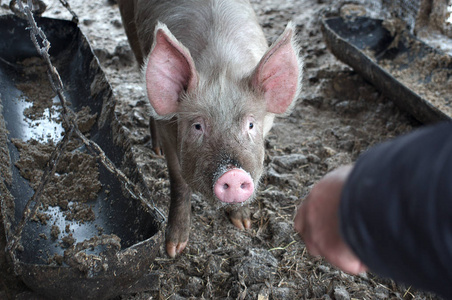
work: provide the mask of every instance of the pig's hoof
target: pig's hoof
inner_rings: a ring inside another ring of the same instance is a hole
[[[231,217],[231,221],[233,224],[235,226],[241,230],[250,229],[251,227],[251,221],[250,219],[234,218]]]
[[[188,242],[188,239],[187,241],[180,243],[167,242],[166,245],[166,249],[168,254],[171,258],[175,258],[178,254],[179,256],[185,248]]]
[[[229,218],[233,224],[233,225],[242,230],[246,229],[250,229],[251,227],[250,211],[247,205],[243,206],[236,207],[232,206],[231,206],[226,209],[226,211],[229,216]]]
[[[153,146],[153,148],[152,149],[155,154],[159,157],[163,157],[163,149],[158,146]]]

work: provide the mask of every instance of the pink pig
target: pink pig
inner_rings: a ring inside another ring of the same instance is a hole
[[[249,1],[241,0],[147,0],[119,0],[119,4],[126,32],[133,51],[143,70],[148,98],[153,109],[151,128],[154,145],[161,145],[167,161],[171,188],[171,199],[166,236],[166,248],[169,256],[174,257],[186,247],[189,236],[191,213],[191,193],[195,191],[228,206],[229,215],[233,224],[240,229],[251,228],[250,213],[247,204],[254,199],[263,170],[264,150],[264,139],[272,126],[275,115],[288,113],[298,97],[301,86],[302,62],[299,56],[294,27],[291,23],[273,45],[269,47]]]

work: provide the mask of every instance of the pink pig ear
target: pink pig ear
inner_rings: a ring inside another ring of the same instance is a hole
[[[298,55],[298,48],[294,40],[294,26],[290,22],[283,33],[273,45],[268,50],[262,58],[255,70],[252,79],[252,85],[256,88],[264,92],[264,96],[266,103],[268,112],[279,114],[286,112],[294,101],[298,96],[301,84],[302,66],[301,60]]]
[[[164,24],[159,23],[156,28],[154,36],[154,41],[145,70],[146,86],[148,98],[152,106],[157,114],[163,116],[177,112],[180,94],[184,91],[188,91],[194,88],[197,83],[197,75],[193,60],[187,48],[180,44],[167,28]]]

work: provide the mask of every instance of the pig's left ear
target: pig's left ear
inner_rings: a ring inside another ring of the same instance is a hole
[[[267,107],[267,111],[272,113],[279,114],[285,113],[292,105],[299,94],[301,88],[302,66],[302,61],[298,54],[298,46],[294,37],[295,26],[290,22],[283,33],[273,45],[268,50],[262,58],[255,70],[252,76],[252,83],[253,87],[263,92]]]

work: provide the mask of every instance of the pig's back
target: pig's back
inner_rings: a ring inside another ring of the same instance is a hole
[[[218,68],[232,70],[240,76],[249,72],[255,67],[267,48],[267,44],[264,35],[249,1],[245,0],[174,0],[170,1],[164,0],[136,0],[135,12],[138,35],[142,45],[143,53],[148,54],[151,48],[154,28],[158,21],[166,24],[172,33],[184,46],[188,48],[194,60],[198,72],[207,76],[214,70]]]

